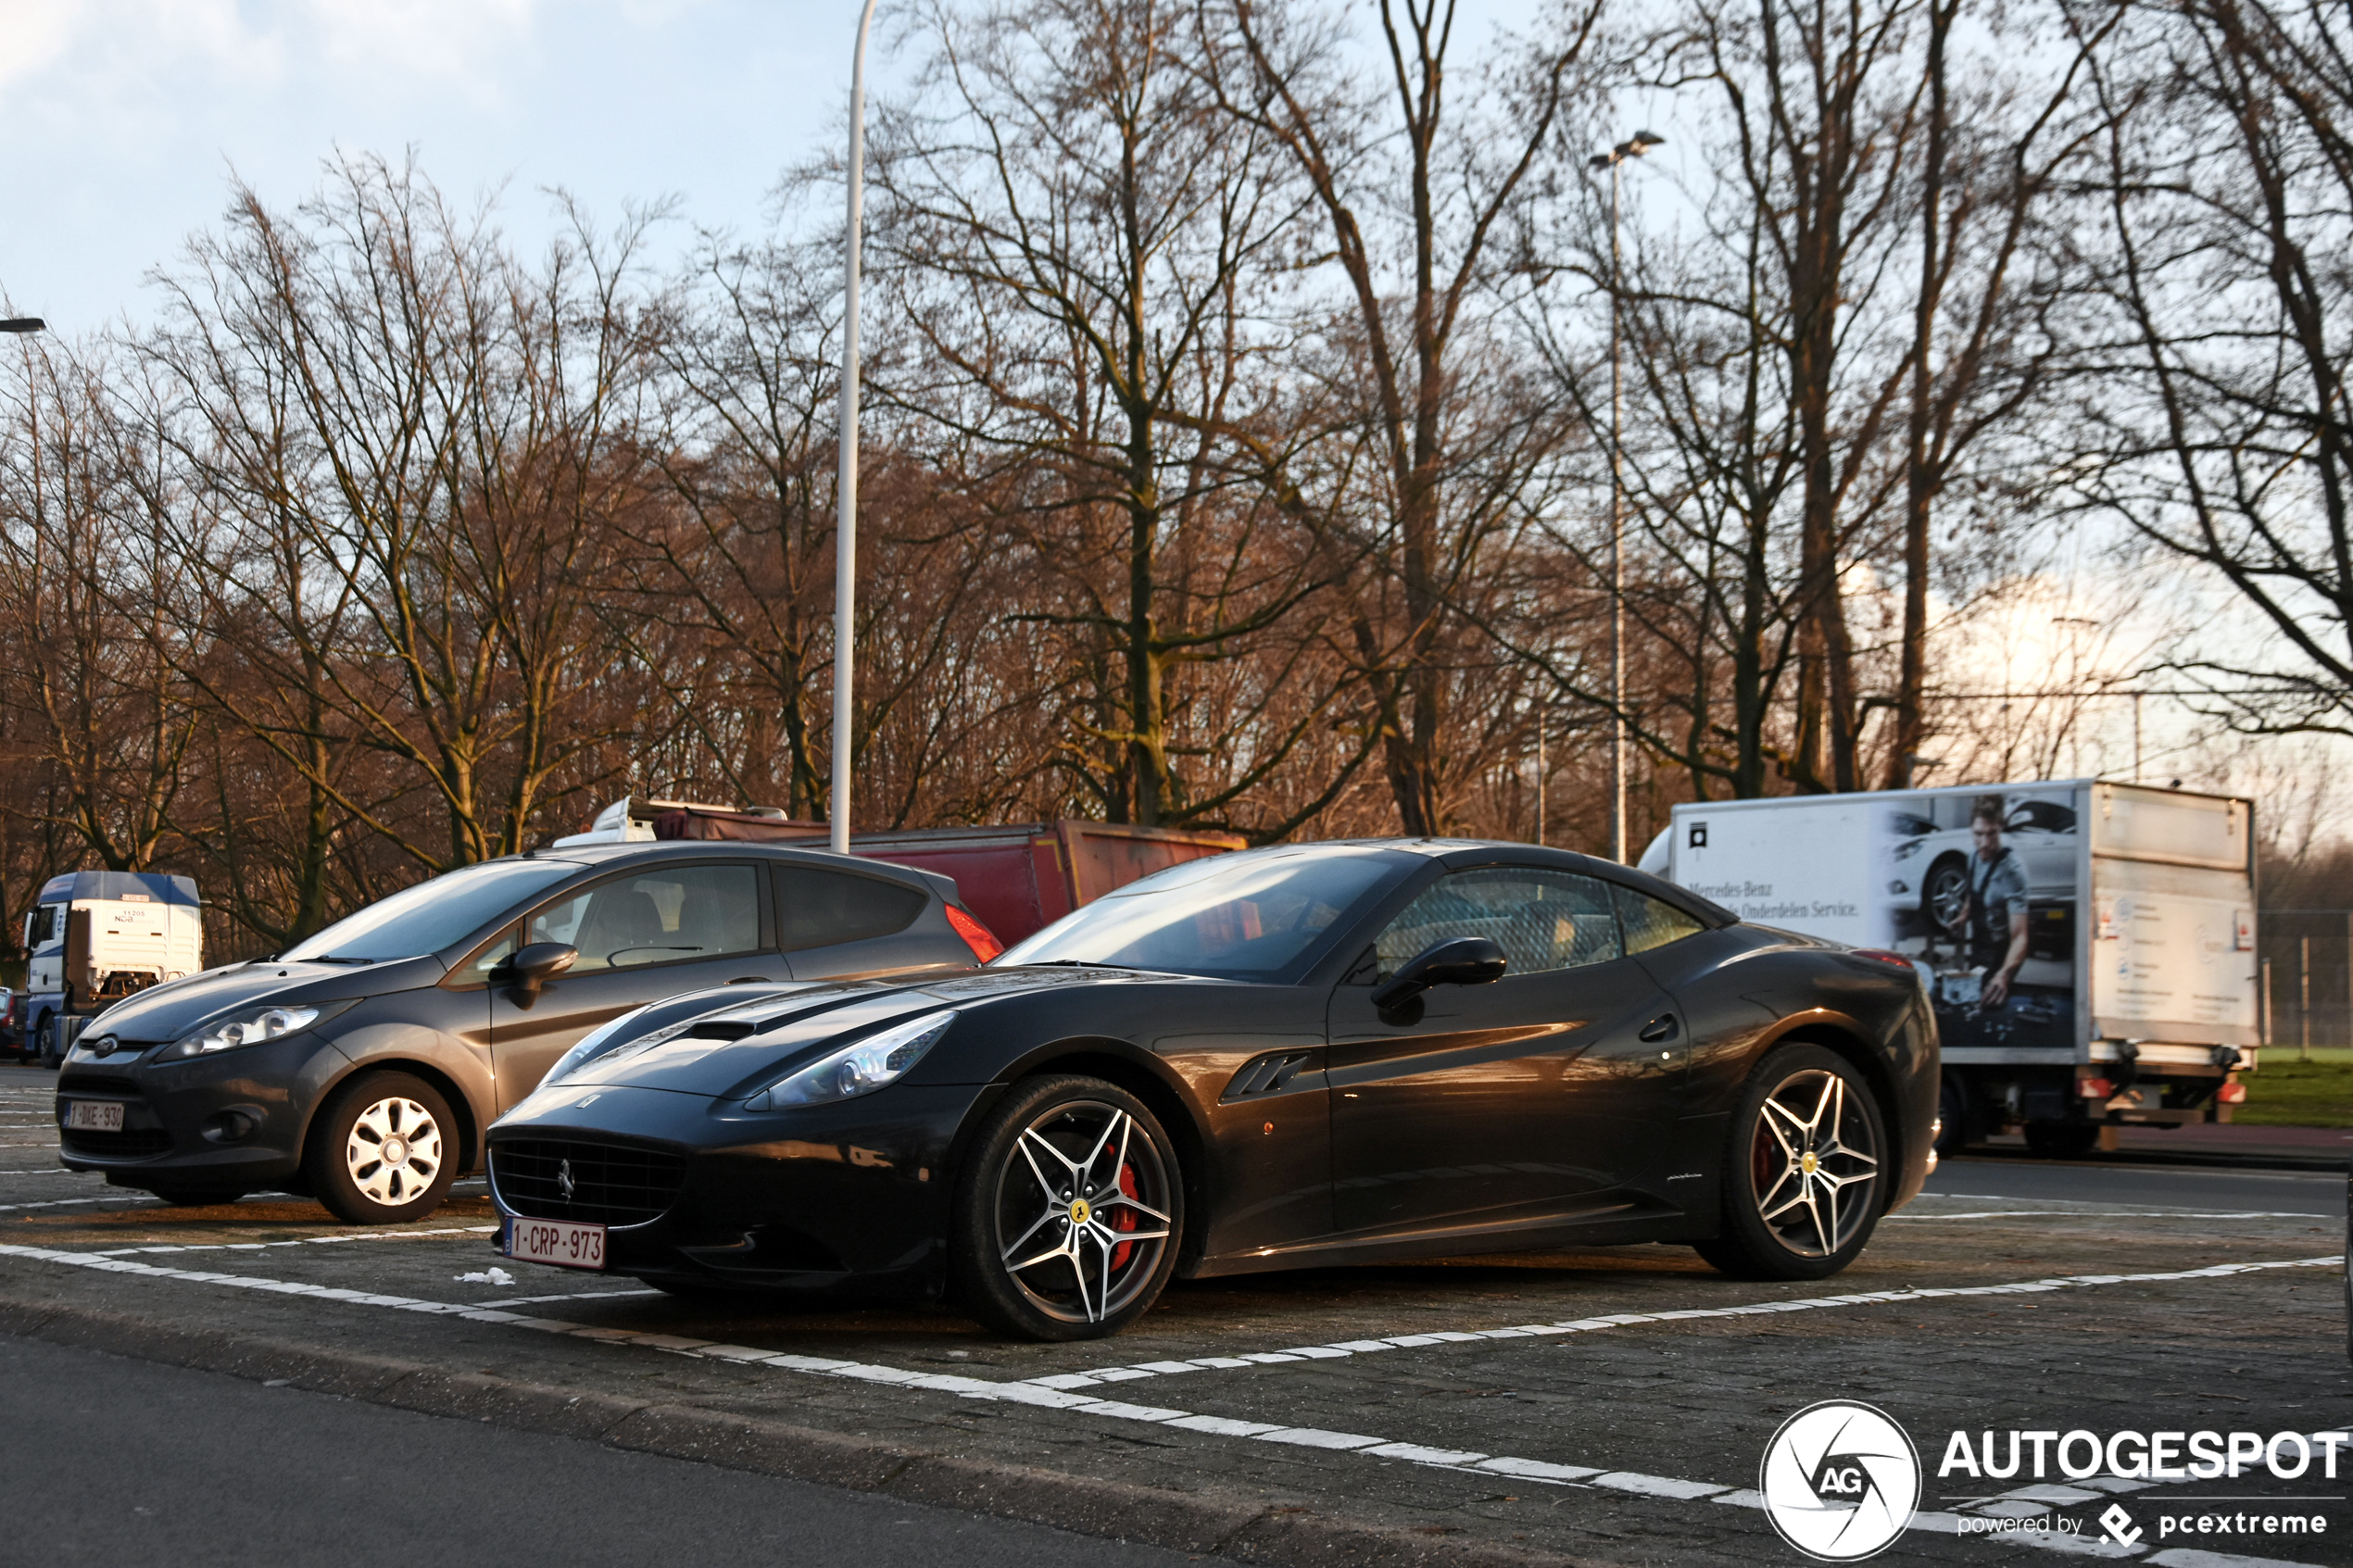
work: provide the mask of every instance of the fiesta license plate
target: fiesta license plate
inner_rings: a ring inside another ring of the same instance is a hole
[[[602,1270],[605,1265],[606,1228],[603,1224],[533,1220],[520,1217],[510,1220],[506,1255],[515,1260],[587,1270]]]
[[[64,1125],[69,1129],[79,1130],[119,1132],[123,1129],[125,1110],[124,1103],[89,1100],[76,1100],[69,1103]]]

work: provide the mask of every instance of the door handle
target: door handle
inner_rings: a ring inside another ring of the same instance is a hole
[[[1674,1038],[1679,1031],[1679,1023],[1676,1016],[1670,1013],[1653,1020],[1640,1031],[1639,1039],[1647,1043],[1658,1043]]]

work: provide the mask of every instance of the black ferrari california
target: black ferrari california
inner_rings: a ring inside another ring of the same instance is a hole
[[[951,1299],[997,1331],[1053,1340],[1111,1335],[1147,1311],[1170,1278],[1452,1254],[1642,1242],[1688,1242],[1719,1270],[1754,1278],[1818,1279],[1853,1261],[1882,1214],[1915,1197],[1930,1167],[1939,1067],[1932,1015],[1909,962],[1743,922],[1701,897],[1622,866],[1520,844],[1369,841],[1276,847],[1196,860],[1120,888],[968,974],[678,997],[618,1020],[577,1046],[488,1135],[502,1248],[516,1259],[621,1272],[677,1293],[759,1290]]]

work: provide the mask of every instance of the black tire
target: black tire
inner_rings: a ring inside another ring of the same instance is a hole
[[[2042,1158],[2064,1160],[2081,1158],[2098,1146],[2100,1126],[2092,1123],[2036,1121],[2027,1123],[2023,1131],[2029,1151]]]
[[[979,1128],[957,1185],[950,1231],[950,1282],[957,1304],[988,1327],[1005,1336],[1049,1341],[1090,1340],[1117,1333],[1150,1311],[1172,1275],[1183,1237],[1183,1179],[1171,1139],[1151,1110],[1129,1092],[1097,1078],[1058,1074],[1024,1081],[1010,1090]]]
[[[1888,1146],[1881,1111],[1867,1083],[1851,1064],[1825,1047],[1800,1044],[1775,1048],[1754,1070],[1735,1098],[1721,1173],[1722,1231],[1716,1240],[1694,1244],[1701,1256],[1720,1272],[1742,1279],[1813,1280],[1834,1275],[1849,1264],[1867,1244],[1885,1204]]]
[[[1968,1127],[1969,1105],[1967,1098],[1957,1079],[1947,1076],[1941,1083],[1938,1113],[1942,1127],[1932,1147],[1940,1160],[1951,1159],[1960,1154],[1970,1141]]]
[[[459,1128],[446,1100],[433,1086],[408,1073],[375,1071],[359,1075],[340,1087],[313,1121],[305,1156],[304,1173],[312,1194],[336,1216],[351,1223],[399,1223],[422,1218],[443,1202],[456,1175]],[[371,1150],[394,1144],[394,1159],[368,1159]]]
[[[62,1053],[53,1053],[57,1036],[54,1015],[43,1015],[38,1022],[31,1044],[27,1047],[29,1056],[37,1065],[54,1071],[60,1065]]]
[[[245,1195],[241,1189],[210,1189],[167,1186],[148,1188],[150,1195],[163,1202],[176,1208],[199,1208],[235,1202]]]

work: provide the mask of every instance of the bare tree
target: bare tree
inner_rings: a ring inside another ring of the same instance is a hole
[[[1445,91],[1457,8],[1453,0],[1383,0],[1378,9],[1387,70],[1378,91],[1359,94],[1346,78],[1338,39],[1321,18],[1277,0],[1227,0],[1212,11],[1214,79],[1225,108],[1280,145],[1312,192],[1344,302],[1334,330],[1353,344],[1380,480],[1366,495],[1378,512],[1378,583],[1401,590],[1395,625],[1383,626],[1361,595],[1353,620],[1353,649],[1375,695],[1388,779],[1403,832],[1432,834],[1446,828],[1449,607],[1479,568],[1482,546],[1516,518],[1516,476],[1527,473],[1530,429],[1550,426],[1542,406],[1515,420],[1491,408],[1478,418],[1486,330],[1508,261],[1515,215],[1542,175],[1562,121],[1589,88],[1601,3],[1573,5],[1547,44],[1499,68],[1496,91],[1455,109]]]
[[[176,320],[149,346],[154,362],[178,378],[189,429],[180,441],[216,505],[248,533],[245,546],[205,556],[219,605],[267,630],[245,646],[304,708],[256,714],[252,734],[341,810],[433,870],[522,848],[534,816],[611,741],[635,732],[627,666],[607,658],[590,599],[607,584],[615,521],[647,504],[648,476],[634,445],[616,436],[635,369],[623,289],[636,222],[608,251],[581,232],[534,271],[499,249],[484,218],[462,223],[413,171],[363,160],[337,165],[327,192],[287,219],[242,191],[228,237],[198,240],[185,271],[164,279]],[[396,760],[438,808],[422,820],[352,793],[329,758],[346,741]]]
[[[173,840],[172,813],[195,720],[168,650],[178,571],[162,550],[143,500],[159,454],[124,417],[113,385],[120,369],[102,345],[86,353],[26,342],[0,440],[0,614],[8,685],[23,716],[16,729],[28,742],[16,755],[46,774],[53,787],[41,809],[110,869],[141,871],[152,868]]]
[[[1070,730],[1057,751],[1111,819],[1153,824],[1224,814],[1288,759],[1316,721],[1316,706],[1272,726],[1264,701],[1224,712],[1198,746],[1231,759],[1247,734],[1251,762],[1212,781],[1182,766],[1187,671],[1260,653],[1338,574],[1309,514],[1276,507],[1224,480],[1221,433],[1250,421],[1271,377],[1267,314],[1296,237],[1290,220],[1300,197],[1263,128],[1224,115],[1202,83],[1191,6],[1176,0],[1025,0],[1025,4],[928,12],[929,63],[916,104],[890,117],[875,161],[876,235],[911,340],[878,381],[887,398],[932,427],[931,449],[1051,591],[1013,612],[1062,645]]]
[[[2353,339],[2353,29],[2340,7],[2267,5],[2261,0],[2196,0],[2178,6],[2131,5],[2101,57],[2100,90],[2114,124],[2105,147],[2106,243],[2093,257],[2093,280],[2112,309],[2112,349],[2077,403],[2078,430],[2098,433],[2072,466],[2081,499],[2163,552],[2216,572],[2271,642],[2236,653],[2206,643],[2180,659],[2178,667],[2214,687],[2213,709],[2249,732],[2353,734],[2353,412],[2347,401]]]

